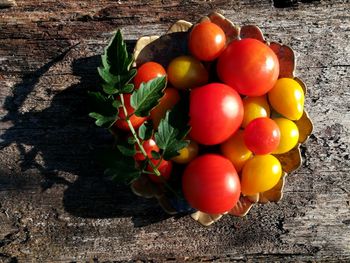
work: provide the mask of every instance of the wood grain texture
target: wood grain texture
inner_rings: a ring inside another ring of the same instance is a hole
[[[15,8],[0,9],[0,154],[0,262],[44,262],[148,260],[190,261],[285,261],[350,262],[350,167],[349,154],[350,132],[350,18],[348,1],[320,1],[299,4],[285,9],[274,8],[270,1],[151,1],[66,1],[18,0]],[[287,177],[284,197],[280,203],[255,206],[245,219],[226,216],[209,228],[203,228],[188,217],[169,217],[163,213],[154,200],[144,200],[133,195],[126,187],[114,185],[102,176],[102,169],[94,162],[96,152],[110,143],[110,136],[93,125],[88,116],[86,91],[98,87],[96,69],[102,49],[116,28],[121,28],[131,47],[141,35],[158,35],[164,33],[174,21],[183,19],[193,22],[213,10],[218,11],[239,25],[256,24],[263,30],[267,39],[289,45],[296,51],[297,59],[296,75],[304,81],[308,88],[306,108],[314,122],[314,133],[302,149],[304,160],[302,168]]]

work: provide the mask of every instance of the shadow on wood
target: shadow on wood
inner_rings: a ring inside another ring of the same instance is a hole
[[[99,79],[96,68],[100,62],[100,56],[95,56],[74,60],[72,64],[73,74],[80,77],[80,82],[71,86],[60,92],[53,95],[50,106],[41,111],[34,111],[22,112],[20,108],[29,94],[33,91],[40,79],[51,67],[64,58],[73,47],[70,48],[31,74],[24,75],[21,82],[14,87],[14,95],[6,98],[4,108],[9,112],[1,121],[6,122],[11,121],[13,126],[5,131],[0,137],[0,149],[14,143],[23,157],[20,164],[21,171],[34,170],[42,176],[41,186],[44,191],[56,184],[68,186],[64,194],[63,203],[66,211],[77,217],[94,218],[132,217],[135,226],[143,226],[157,222],[170,217],[164,213],[155,200],[147,200],[134,196],[128,186],[116,185],[103,175],[103,168],[99,166],[95,159],[97,153],[113,144],[113,139],[109,133],[100,128],[95,127],[92,119],[88,118],[88,100],[87,91],[97,89]],[[0,181],[10,184],[15,188],[21,185],[11,182],[13,177],[2,175]],[[77,175],[77,179],[73,183],[65,177],[65,173]],[[27,182],[27,179],[20,180],[21,174],[16,180]],[[47,93],[52,92],[48,86]],[[38,154],[42,157],[38,162]],[[28,130],[33,132],[28,134]]]

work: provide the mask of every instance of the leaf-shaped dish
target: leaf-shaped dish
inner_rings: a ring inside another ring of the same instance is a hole
[[[188,35],[191,28],[192,24],[184,20],[180,20],[173,24],[164,36],[149,36],[141,37],[137,42],[134,51],[135,62],[133,66],[138,66],[149,61],[155,61],[161,64],[166,68],[170,61],[175,57],[189,53],[187,46]],[[226,213],[235,216],[242,217],[246,215],[254,204],[258,203],[263,204],[270,202],[277,202],[282,199],[286,175],[294,171],[299,168],[302,162],[300,151],[300,144],[304,143],[311,133],[313,128],[312,123],[305,110],[302,119],[295,121],[300,133],[298,144],[290,151],[284,154],[275,154],[275,156],[281,163],[284,174],[276,186],[268,191],[251,196],[241,196],[236,206]],[[295,77],[295,56],[293,51],[290,47],[274,42],[270,43],[266,41],[262,32],[256,25],[246,25],[239,27],[234,24],[223,16],[217,13],[212,13],[200,19],[200,21],[209,20],[222,28],[225,33],[228,43],[234,40],[246,38],[253,38],[265,43],[270,46],[277,56],[280,64],[280,73],[279,78],[284,77],[293,78],[300,83],[306,95],[306,86],[299,78]],[[172,205],[171,201],[166,198],[166,190],[154,184],[146,177],[141,177],[133,182],[131,186],[134,193],[145,198],[157,198],[159,203],[166,212],[170,214],[175,214],[178,212]],[[219,220],[223,214],[207,214],[200,211],[193,212],[191,217],[202,225],[207,226]]]

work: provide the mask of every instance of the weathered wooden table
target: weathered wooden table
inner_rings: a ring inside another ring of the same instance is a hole
[[[135,260],[187,260],[316,261],[350,262],[350,166],[349,155],[350,133],[350,5],[348,1],[318,1],[310,3],[296,3],[292,8],[274,8],[271,1],[86,1],[18,0],[16,7],[0,9],[0,211],[0,262],[49,262]],[[297,74],[309,87],[306,105],[315,126],[314,133],[302,149],[304,163],[298,171],[288,176],[283,200],[277,204],[255,206],[246,218],[225,217],[209,228],[204,228],[187,217],[176,218],[165,215],[154,200],[146,200],[136,197],[125,187],[111,184],[103,178],[101,169],[94,162],[94,150],[109,143],[108,133],[94,127],[92,120],[88,118],[86,91],[99,83],[96,70],[103,47],[116,28],[121,28],[126,39],[130,40],[130,47],[140,35],[158,35],[164,33],[169,25],[179,19],[185,19],[192,22],[215,9],[239,25],[255,24],[261,27],[268,39],[290,45],[297,53]]]

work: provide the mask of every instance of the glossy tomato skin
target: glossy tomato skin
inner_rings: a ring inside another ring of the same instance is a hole
[[[245,39],[233,41],[221,54],[218,60],[217,71],[219,78],[225,83],[233,87],[241,94],[249,96],[260,96],[268,92],[275,84],[279,74],[279,64],[278,59],[274,52],[265,44],[255,39],[247,38]]]
[[[280,131],[278,126],[272,119],[265,117],[260,117],[262,118],[257,118],[250,122],[245,129],[244,134],[244,141],[248,149],[249,149],[254,153],[260,155],[267,154],[272,152],[277,149],[280,141]]]
[[[182,187],[184,195],[186,199],[192,207],[206,213],[213,214],[217,214],[226,212],[232,209],[236,204],[239,198],[241,190],[239,177],[232,163],[226,158],[220,155],[214,154],[205,154],[195,159],[189,163],[184,172],[182,180]]]
[[[224,31],[217,25],[209,21],[205,21],[198,24],[194,26],[190,33],[189,40],[189,49],[192,55],[198,59],[204,61],[211,61],[215,59],[220,55],[224,48],[226,43],[226,37]]]
[[[180,90],[189,89],[195,88],[203,85],[207,83],[209,76],[207,70],[201,62],[195,58],[190,56],[179,56],[172,60],[169,65],[167,69],[168,79],[172,86]]]
[[[158,63],[154,62],[146,62],[137,69],[137,73],[134,79],[134,85],[137,90],[139,88],[141,83],[143,82],[147,82],[154,78],[166,75],[166,71],[163,66]]]
[[[245,127],[253,120],[260,117],[269,117],[270,115],[270,109],[266,96],[260,96],[258,97],[246,97],[243,99],[244,115],[242,125],[243,129]]]
[[[277,158],[271,155],[257,155],[247,161],[243,168],[241,182],[241,190],[244,195],[255,195],[253,194],[264,192],[271,189],[277,184],[280,179],[282,175],[282,168],[280,163]]]
[[[280,130],[281,136],[280,142],[277,148],[273,153],[276,154],[282,154],[287,152],[294,148],[298,142],[299,138],[299,131],[297,125],[292,121],[288,119],[284,118],[276,118],[272,120],[274,120],[278,126]]]
[[[161,174],[162,179],[160,177],[153,174],[148,174],[149,177],[153,182],[158,183],[165,183],[163,182],[169,180],[171,174],[172,168],[172,163],[171,161],[161,160],[161,161],[159,160],[151,159],[151,161],[155,166],[158,165],[159,161],[161,162],[158,167],[158,169]],[[150,165],[148,165],[147,170],[151,172],[153,170]]]
[[[159,151],[159,147],[157,146],[155,141],[151,137],[151,139],[144,141],[142,145],[147,154],[148,158],[152,159],[152,151],[160,152]],[[134,155],[134,159],[137,161],[141,161],[145,160],[145,156],[141,153],[139,148],[137,144],[136,145],[136,149],[138,152]]]
[[[302,117],[303,113],[305,96],[303,89],[299,83],[295,80],[291,78],[281,78],[277,80],[277,81],[274,87],[269,91],[268,96],[271,106],[279,113],[287,118],[291,120],[298,120]]]
[[[190,108],[189,112],[190,120],[190,125],[192,128],[189,135],[194,140],[205,145],[213,145],[221,143],[230,137],[241,125],[243,118],[243,106],[242,101],[238,93],[229,86],[219,83],[212,83],[192,90],[190,96]]]
[[[159,103],[151,112],[151,120],[152,118],[154,128],[157,128],[161,119],[165,117],[166,111],[172,109],[177,103],[180,99],[180,96],[178,90],[174,88],[169,87],[165,89],[164,94]]]
[[[118,128],[126,131],[130,131],[130,129],[125,119],[125,114],[122,108],[119,108],[119,112],[118,115],[119,119],[117,120],[115,124]],[[136,129],[140,126],[141,126],[143,122],[147,120],[147,117],[139,117],[135,115],[130,116],[130,120],[132,124],[132,126]],[[130,100],[131,96],[130,94],[124,94],[124,100],[125,104],[128,114],[130,114],[134,112],[134,110],[130,104]]]
[[[222,143],[220,147],[222,154],[230,160],[233,164],[238,173],[239,172],[240,172],[245,163],[252,157],[252,153],[246,146],[244,142],[244,134],[243,130],[237,130],[230,138],[223,143]]]

